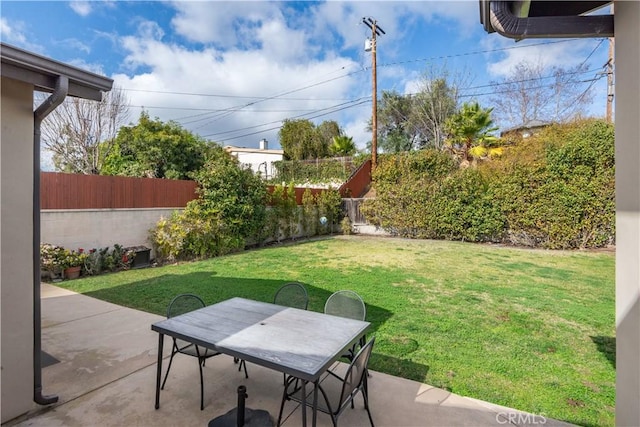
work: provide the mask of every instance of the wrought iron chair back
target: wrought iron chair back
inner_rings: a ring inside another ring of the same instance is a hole
[[[318,405],[317,409],[330,415],[334,426],[337,427],[338,419],[341,414],[350,404],[353,409],[353,402],[358,393],[362,394],[365,406],[371,426],[373,427],[374,425],[369,406],[367,380],[367,367],[375,340],[373,336],[359,351],[354,357],[348,368],[344,377],[336,375],[326,377],[325,382],[330,378],[337,378],[343,383],[340,392],[339,400],[335,400],[335,396],[330,396],[320,384],[318,386],[319,391],[324,401],[324,405]],[[277,425],[280,426],[285,403],[288,399],[297,402],[301,402],[300,394],[301,390],[295,377],[289,376],[287,379],[284,391]]]
[[[307,310],[308,305],[308,294],[305,288],[302,284],[296,282],[292,282],[286,284],[279,288],[274,297],[274,304]]]
[[[365,320],[366,314],[366,307],[362,298],[356,292],[349,290],[342,290],[334,293],[328,298],[325,304],[324,311],[327,314],[358,320]]]
[[[222,354],[206,348],[201,348],[195,344],[175,338],[173,338],[173,342],[172,351],[167,369],[160,389],[164,389],[172,363],[174,356],[179,353],[194,357],[198,359],[200,378],[200,384],[201,410],[204,410],[203,375],[202,369],[205,365],[206,359]],[[189,293],[185,293],[177,296],[171,301],[167,309],[167,318],[171,318],[180,315],[205,307],[205,303],[199,296]],[[245,361],[241,361],[240,367],[244,366],[245,372],[245,376],[247,376]]]

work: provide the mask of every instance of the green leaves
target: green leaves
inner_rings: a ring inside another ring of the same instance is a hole
[[[446,154],[432,150],[383,156],[374,174],[376,199],[366,201],[361,209],[369,221],[403,237],[432,238],[488,242],[503,242],[512,244],[557,249],[601,247],[613,243],[615,234],[615,184],[613,127],[601,121],[590,120],[550,128],[539,135],[522,141],[519,146],[506,148],[503,155],[486,164],[481,164],[476,168],[459,169]],[[468,152],[489,155],[494,148],[476,146]]]
[[[110,153],[105,160],[103,174],[176,179],[192,179],[192,174],[203,166],[206,157],[211,145],[200,137],[181,127],[178,123],[172,122],[165,123],[157,119],[151,120],[147,112],[142,112],[137,125],[122,127],[115,139],[115,143]]]
[[[285,159],[290,160],[301,160],[323,158],[329,155],[329,146],[333,138],[341,135],[341,131],[336,121],[326,121],[317,126],[309,120],[305,119],[292,120],[288,119],[283,122],[283,125],[279,132],[279,138],[280,144],[284,152]]]
[[[331,153],[336,156],[349,156],[355,154],[356,150],[356,147],[352,137],[342,135],[338,136],[334,136],[332,139],[332,143],[329,148]]]
[[[476,146],[488,146],[498,139],[490,134],[499,128],[493,126],[493,122],[491,119],[491,114],[492,108],[484,109],[476,102],[473,103],[464,103],[458,112],[448,119],[445,124],[445,128],[450,136],[446,143],[450,147],[456,152],[459,152],[463,161],[470,161],[471,149]]]

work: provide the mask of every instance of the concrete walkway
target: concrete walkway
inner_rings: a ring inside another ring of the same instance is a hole
[[[204,411],[199,410],[199,383],[197,362],[191,357],[176,355],[165,389],[161,392],[161,409],[154,410],[157,345],[157,334],[151,331],[150,325],[163,317],[108,303],[49,285],[42,284],[42,346],[44,351],[59,361],[43,369],[43,395],[59,395],[59,402],[46,408],[35,405],[30,414],[6,424],[13,426],[206,426],[209,420],[225,413],[236,406],[238,385],[246,385],[248,393],[247,407],[267,410],[277,419],[282,391],[282,374],[248,363],[249,379],[239,372],[231,357],[223,355],[209,359],[204,370]],[[461,396],[420,383],[372,371],[369,379],[370,405],[376,426],[480,426],[526,425],[565,426],[569,424],[534,416]],[[362,399],[358,396],[355,409],[346,409],[338,422],[343,426],[369,426]],[[301,426],[301,410],[289,402],[285,407],[286,420],[284,426]],[[326,414],[318,413],[318,426],[331,426],[331,420]],[[168,337],[164,342],[167,353],[171,348]]]

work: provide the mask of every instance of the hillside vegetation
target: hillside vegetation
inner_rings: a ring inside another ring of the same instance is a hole
[[[550,126],[538,134],[506,146],[502,156],[463,168],[447,153],[431,149],[381,156],[373,178],[377,197],[366,202],[362,209],[368,220],[398,236],[407,237],[502,243],[556,249],[603,247],[614,243],[615,229],[615,191],[614,126],[598,120],[582,120],[567,124]]]

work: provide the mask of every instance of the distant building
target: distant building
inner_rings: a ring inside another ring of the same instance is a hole
[[[273,163],[278,161],[282,161],[284,152],[283,150],[268,149],[268,143],[266,139],[261,139],[259,148],[249,148],[230,146],[226,146],[224,147],[227,152],[236,157],[241,164],[249,166],[255,173],[260,174],[263,178],[268,179],[273,178],[276,172]]]
[[[523,124],[518,126],[507,129],[501,132],[499,136],[504,137],[510,134],[517,134],[523,138],[527,138],[537,133],[544,128],[551,125],[550,123],[537,120],[530,120]]]

